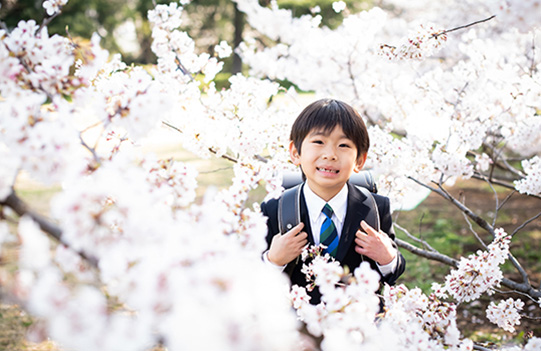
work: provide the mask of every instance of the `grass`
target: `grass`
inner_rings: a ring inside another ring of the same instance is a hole
[[[49,340],[35,343],[35,342],[28,341],[28,330],[35,324],[35,320],[16,305],[0,303],[0,350],[7,351],[54,351],[59,349],[56,344]]]

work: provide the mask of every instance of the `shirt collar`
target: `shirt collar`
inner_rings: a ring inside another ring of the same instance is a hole
[[[305,197],[307,207],[310,218],[315,220],[322,212],[323,207],[327,202],[325,201],[312,191],[308,185],[308,183],[305,183],[303,189],[303,193]],[[347,209],[348,187],[346,183],[342,189],[331,199],[328,202],[338,220],[342,223],[345,217]]]

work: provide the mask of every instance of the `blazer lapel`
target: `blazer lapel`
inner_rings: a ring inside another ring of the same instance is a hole
[[[368,215],[369,207],[364,205],[365,196],[353,185],[348,182],[348,194],[347,211],[338,247],[336,259],[341,261],[348,252],[351,245],[354,245],[355,234],[360,227],[360,222]]]
[[[300,204],[301,220],[304,224],[304,227],[302,231],[306,232],[308,236],[308,240],[310,245],[314,245],[314,241],[311,229],[310,219],[309,217],[305,199],[302,187],[301,189]]]

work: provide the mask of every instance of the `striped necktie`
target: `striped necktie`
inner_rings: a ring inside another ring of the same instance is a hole
[[[322,253],[328,253],[335,258],[336,254],[339,240],[336,228],[332,218],[333,211],[329,204],[325,204],[325,205],[322,211],[326,217],[321,227],[320,236],[320,243],[328,247]]]

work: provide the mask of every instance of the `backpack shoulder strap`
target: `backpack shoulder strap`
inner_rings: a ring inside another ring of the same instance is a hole
[[[302,184],[300,184],[284,191],[284,192],[279,200],[278,209],[278,221],[279,229],[281,234],[285,233],[295,226],[300,223],[300,196]],[[371,192],[362,186],[356,186],[365,196],[363,203],[366,206],[370,209],[367,216],[366,221],[368,224],[378,231],[380,230],[380,221],[378,207]]]
[[[302,184],[299,184],[291,188],[286,189],[282,195],[279,200],[278,207],[278,222],[280,233],[284,234],[288,231],[295,226],[300,223],[300,190]]]
[[[365,195],[365,199],[363,202],[364,205],[369,207],[369,211],[365,221],[377,231],[379,232],[380,228],[380,220],[378,208],[377,204],[375,201],[374,197],[370,191],[365,188],[361,186],[357,186],[357,190],[358,189]]]
[[[278,223],[280,234],[284,234],[296,225],[300,223],[300,196],[302,183],[285,190],[279,200],[278,207]],[[299,261],[300,256],[288,264],[284,270],[284,271],[290,278],[295,267]]]

